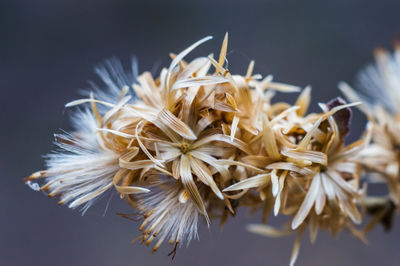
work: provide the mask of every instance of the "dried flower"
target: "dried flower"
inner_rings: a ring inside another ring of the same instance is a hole
[[[400,111],[399,107],[400,99],[400,49],[397,45],[393,54],[391,54],[385,50],[380,48],[375,51],[375,56],[376,62],[363,69],[358,76],[358,82],[359,92],[355,92],[350,86],[343,82],[339,83],[339,87],[348,98],[353,100],[362,99],[365,103],[365,107],[360,108],[365,114],[372,125],[372,143],[365,148],[357,157],[358,161],[369,174],[369,182],[374,183],[383,183],[387,184],[389,195],[381,197],[368,196],[365,200],[364,204],[368,211],[373,217],[369,224],[364,228],[364,232],[368,232],[380,221],[384,224],[386,229],[388,229],[395,209],[397,209],[400,202],[400,148],[400,140],[398,137],[400,134]]]
[[[139,212],[133,215],[119,214],[123,217],[140,222],[141,242],[150,245],[154,242],[154,252],[167,240],[173,246],[173,257],[178,246],[197,237],[198,224],[204,219],[208,225],[218,217],[222,227],[230,216],[234,216],[239,206],[247,207],[252,212],[262,209],[264,223],[271,212],[289,217],[290,221],[280,231],[268,225],[249,225],[249,231],[274,237],[297,233],[290,264],[295,262],[299,252],[301,235],[308,229],[313,243],[320,228],[335,235],[345,228],[363,240],[367,229],[360,231],[356,227],[363,219],[360,205],[374,216],[368,229],[380,221],[387,225],[391,222],[399,182],[393,177],[398,170],[394,141],[398,129],[386,125],[394,118],[382,109],[376,116],[367,113],[371,120],[361,140],[345,146],[345,138],[350,130],[351,107],[360,104],[352,91],[346,90],[353,102],[348,104],[339,98],[319,105],[323,112],[307,114],[310,101],[311,87],[302,88],[272,81],[272,76],[263,77],[259,74],[253,74],[254,61],[250,62],[245,75],[231,74],[225,65],[229,34],[225,35],[217,62],[211,55],[188,61],[183,59],[195,48],[212,37],[203,38],[178,54],[171,54],[172,61],[169,67],[161,70],[158,77],[146,72],[138,75],[135,63],[130,74],[125,73],[120,63],[114,60],[96,70],[108,88],[104,91],[95,85],[87,97],[68,103],[67,107],[85,105],[73,118],[76,128],[75,132],[56,135],[56,143],[62,150],[47,157],[47,169],[33,174],[25,180],[33,189],[47,191],[49,196],[60,196],[59,204],[68,204],[72,208],[82,205],[84,213],[106,190],[114,188],[127,203]],[[361,185],[362,169],[382,174],[391,185],[391,198],[374,200],[370,197],[365,198],[365,189]],[[284,102],[272,102],[275,92],[301,92],[294,105]],[[386,156],[376,167],[372,163],[378,153]],[[45,177],[45,182],[41,187],[33,181]],[[373,134],[374,144],[369,143]]]
[[[272,184],[272,193],[275,198],[274,209],[275,216],[280,213],[294,217],[289,228],[279,234],[285,235],[296,230],[299,236],[296,241],[290,264],[295,262],[300,244],[300,237],[306,227],[310,227],[310,237],[312,242],[314,241],[319,227],[331,231],[335,236],[342,228],[346,227],[353,231],[356,235],[360,235],[354,228],[351,223],[361,223],[361,216],[356,206],[357,200],[363,195],[359,189],[359,181],[360,167],[349,159],[360,151],[369,141],[369,136],[348,146],[344,147],[344,138],[348,132],[348,127],[351,114],[349,107],[355,104],[347,104],[339,98],[332,101],[326,105],[319,104],[325,113],[319,114],[311,114],[305,117],[299,116],[296,110],[308,110],[301,103],[310,101],[301,99],[310,94],[306,91],[299,98],[300,106],[287,112],[285,120],[283,116],[277,120],[265,118],[264,141],[260,143],[265,149],[262,153],[265,159],[267,172],[244,180],[231,186],[223,191],[230,191],[255,188],[264,194],[263,188]],[[269,227],[252,225],[250,231],[276,236],[277,232]]]
[[[59,135],[56,142],[63,149],[59,153],[49,156],[48,169],[34,174],[26,180],[31,186],[34,179],[45,177],[47,182],[40,189],[48,191],[50,196],[61,195],[60,204],[70,202],[69,207],[75,207],[85,203],[84,212],[89,208],[97,197],[114,186],[125,200],[140,211],[146,217],[142,225],[144,241],[149,244],[157,235],[159,239],[154,250],[168,237],[175,243],[194,238],[197,234],[197,218],[202,216],[209,222],[208,211],[225,206],[234,213],[229,195],[224,195],[220,190],[232,183],[232,168],[239,168],[247,165],[235,161],[236,157],[254,153],[240,137],[242,129],[255,137],[262,128],[260,114],[262,109],[263,91],[269,87],[282,90],[287,89],[296,90],[296,87],[273,83],[271,78],[254,84],[257,90],[250,90],[251,83],[262,77],[251,73],[255,62],[250,63],[246,76],[232,75],[224,67],[228,37],[226,34],[221,50],[219,62],[210,57],[199,57],[188,63],[182,60],[193,49],[212,37],[207,37],[197,42],[177,55],[171,55],[173,59],[168,69],[162,69],[159,77],[154,79],[150,73],[146,72],[138,76],[134,84],[127,84],[131,80],[123,71],[119,63],[107,63],[106,67],[96,70],[108,87],[108,94],[95,87],[95,93],[90,93],[89,98],[72,101],[67,107],[89,103],[91,107],[76,117],[77,131],[71,135]],[[131,86],[136,97],[132,100],[129,87]],[[150,193],[141,197],[131,195],[138,193]],[[217,69],[214,73],[209,71],[212,65]],[[220,200],[222,204],[209,203]]]

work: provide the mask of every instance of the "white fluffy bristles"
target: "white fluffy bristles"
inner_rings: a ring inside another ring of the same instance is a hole
[[[37,186],[30,180],[42,177],[46,177],[46,184],[41,187],[41,190],[49,191],[49,196],[60,196],[59,204],[65,204],[69,203],[69,208],[75,208],[84,204],[82,211],[86,211],[100,195],[112,187],[113,178],[119,167],[117,154],[99,145],[96,135],[96,125],[94,117],[88,109],[77,113],[72,119],[77,130],[72,134],[55,135],[56,139],[56,144],[61,148],[57,152],[47,155],[47,170],[42,172],[39,176],[32,175],[28,181],[31,188],[36,190]]]

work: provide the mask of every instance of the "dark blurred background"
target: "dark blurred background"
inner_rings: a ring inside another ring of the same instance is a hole
[[[357,70],[372,60],[372,48],[382,45],[389,48],[400,30],[400,3],[396,1],[350,1],[346,0],[326,1],[126,1],[119,0],[75,1],[14,1],[0,0],[0,265],[287,265],[294,239],[290,237],[281,239],[271,239],[247,233],[244,228],[247,223],[260,221],[259,215],[250,217],[243,209],[236,219],[230,220],[221,234],[216,222],[209,230],[203,225],[200,229],[200,241],[193,241],[189,247],[180,249],[174,261],[167,257],[170,247],[166,245],[154,255],[150,255],[150,249],[130,242],[138,233],[138,224],[116,216],[117,211],[130,212],[123,202],[113,195],[107,213],[103,216],[110,193],[82,218],[79,212],[57,205],[55,200],[33,191],[23,184],[23,178],[44,166],[42,155],[54,149],[53,132],[70,128],[64,104],[79,97],[78,90],[88,88],[88,80],[98,81],[92,67],[112,56],[118,56],[128,66],[131,55],[138,55],[140,71],[149,70],[159,63],[165,66],[169,64],[168,53],[180,51],[204,36],[213,35],[214,39],[198,48],[190,57],[218,52],[225,32],[229,31],[229,61],[231,72],[244,73],[250,60],[256,59],[256,72],[264,75],[273,74],[276,80],[301,86],[313,85],[313,106],[319,101],[323,102],[338,95],[337,82],[343,80],[353,83]],[[345,233],[336,240],[323,233],[318,236],[317,244],[313,245],[304,237],[297,265],[399,265],[399,221],[388,235],[379,227],[369,236],[370,244],[366,245]],[[356,111],[351,138],[355,138],[361,133],[365,121],[360,113]],[[296,95],[279,95],[280,99],[292,100]]]

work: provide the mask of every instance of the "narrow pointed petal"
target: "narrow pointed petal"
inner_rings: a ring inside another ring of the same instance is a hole
[[[321,182],[319,173],[313,178],[313,179],[309,189],[298,211],[293,219],[291,226],[293,230],[294,230],[300,226],[305,219],[309,213],[314,204],[319,192],[320,188],[320,182]]]
[[[189,155],[189,156],[191,167],[196,176],[204,183],[209,186],[216,195],[218,198],[222,199],[224,198],[222,194],[214,180],[205,164],[195,158],[194,158]]]
[[[288,231],[282,231],[277,229],[273,227],[268,225],[258,224],[250,224],[246,226],[246,230],[252,233],[258,234],[259,235],[271,237],[276,238],[281,237],[288,236],[292,234],[292,232]]]
[[[190,162],[189,158],[185,155],[181,155],[180,166],[180,174],[183,185],[189,194],[191,199],[196,206],[199,210],[200,212],[204,214],[207,220],[208,220],[208,216],[202,199],[197,187],[193,179],[193,177],[191,171]]]
[[[226,56],[228,44],[228,32],[225,33],[227,34],[225,34],[221,49],[220,51],[219,60],[218,62],[221,67],[223,66],[226,59]],[[218,70],[216,70],[216,74],[218,74]]]
[[[309,86],[305,88],[299,96],[297,100],[296,101],[295,106],[299,106],[300,108],[296,111],[299,116],[305,116],[305,113],[306,115],[310,103],[311,97],[311,86],[310,88]]]
[[[230,187],[224,189],[223,192],[233,191],[259,187],[266,184],[268,182],[270,174],[260,174],[243,180],[230,186]]]
[[[166,126],[173,130],[173,131],[181,136],[190,140],[194,140],[198,138],[196,136],[193,132],[189,127],[189,126],[179,119],[168,110],[164,109],[158,114],[160,119],[164,124]]]
[[[301,241],[301,232],[299,232],[297,236],[293,247],[291,256],[290,261],[290,266],[294,266],[295,263],[299,254],[300,247]]]
[[[168,70],[166,81],[166,87],[168,88],[169,86],[170,78],[172,71],[181,60],[188,54],[198,46],[207,41],[213,38],[212,36],[208,36],[198,41],[187,48],[180,53],[174,58],[169,67]]]

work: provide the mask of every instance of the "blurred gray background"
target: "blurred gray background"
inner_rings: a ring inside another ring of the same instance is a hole
[[[23,182],[23,178],[44,166],[42,156],[54,149],[53,133],[70,127],[64,104],[79,97],[78,90],[88,88],[88,80],[98,81],[92,67],[112,56],[120,57],[128,66],[130,55],[138,55],[140,71],[149,70],[159,62],[165,67],[169,62],[168,53],[180,51],[206,35],[213,35],[215,39],[199,47],[190,57],[218,52],[225,32],[229,31],[229,59],[231,72],[244,73],[250,60],[256,59],[256,72],[264,75],[273,74],[276,80],[302,86],[313,85],[313,106],[319,101],[323,102],[338,95],[337,84],[341,79],[352,83],[358,70],[372,59],[371,53],[374,47],[381,45],[389,48],[400,30],[400,3],[396,1],[350,1],[346,0],[326,1],[140,1],[105,0],[89,1],[14,1],[0,0],[0,265],[228,265],[287,265],[294,239],[290,237],[281,239],[270,239],[247,233],[244,228],[247,223],[260,221],[260,215],[250,216],[243,209],[236,219],[229,221],[221,234],[216,222],[209,230],[203,225],[200,230],[200,241],[193,241],[189,247],[180,249],[174,261],[167,257],[171,246],[166,245],[154,255],[150,255],[150,248],[129,242],[138,234],[138,224],[121,218],[114,213],[131,211],[116,196],[112,196],[107,213],[103,215],[110,193],[83,217],[77,212],[56,204],[56,200],[29,189]],[[379,226],[369,237],[371,243],[367,246],[345,233],[336,240],[325,234],[320,234],[315,245],[310,244],[307,237],[303,239],[298,265],[400,265],[399,221],[392,233],[387,235]],[[357,137],[363,129],[365,119],[356,111],[351,138]],[[296,95],[280,95],[279,99],[293,100]]]

